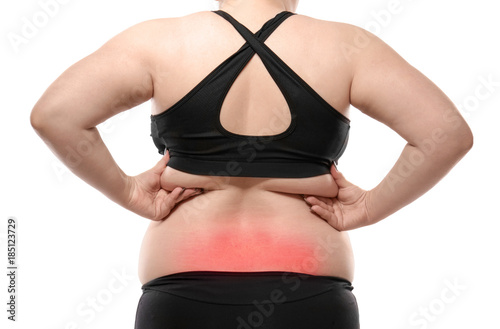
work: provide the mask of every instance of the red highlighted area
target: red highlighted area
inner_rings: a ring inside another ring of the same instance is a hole
[[[313,274],[327,261],[334,249],[328,246],[328,242],[319,242],[298,235],[292,236],[288,234],[271,233],[263,229],[259,232],[252,229],[252,233],[244,233],[239,230],[226,230],[221,232],[208,234],[204,233],[191,234],[185,238],[185,245],[179,248],[174,262],[184,268],[203,271],[207,270],[230,271],[286,271]]]

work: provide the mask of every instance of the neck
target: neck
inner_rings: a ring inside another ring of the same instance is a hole
[[[243,24],[245,25],[244,22],[251,22],[255,21],[262,22],[270,18],[283,11],[295,12],[299,0],[223,0],[219,0],[219,9],[228,13]]]

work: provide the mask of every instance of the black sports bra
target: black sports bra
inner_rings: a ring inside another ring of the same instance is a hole
[[[287,18],[295,14],[284,10],[265,23],[261,29],[254,34],[223,10],[213,11],[230,22],[247,42],[236,52],[217,67],[186,95],[165,112],[151,116],[151,135],[156,146],[162,155],[168,148],[170,159],[167,166],[190,174],[220,176],[295,178],[311,177],[329,173],[332,162],[336,163],[346,148],[351,121],[331,106],[274,53],[264,42],[277,27]],[[291,113],[291,124],[285,131],[276,135],[259,136],[239,135],[228,131],[221,126],[220,113],[223,102],[234,81],[256,52],[284,96]]]

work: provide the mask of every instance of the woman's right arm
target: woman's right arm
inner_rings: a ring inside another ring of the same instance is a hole
[[[101,138],[96,126],[113,116],[149,100],[153,94],[152,61],[147,49],[151,49],[149,36],[154,33],[154,20],[133,26],[114,37],[93,53],[73,65],[52,83],[33,108],[31,115],[31,124],[38,134],[60,160],[76,175],[118,204],[144,217],[154,220],[163,220],[178,201],[193,195],[194,190],[182,191],[180,187],[170,193],[160,188],[160,176],[168,161],[168,154],[153,168],[140,175],[132,177],[125,174],[116,163]]]
[[[353,48],[363,36],[363,46],[350,54],[353,70],[350,94],[351,104],[363,113],[388,126],[408,141],[399,158],[386,176],[376,187],[369,191],[364,191],[347,181],[332,167],[332,174],[340,186],[337,198],[333,200],[310,198],[306,200],[315,206],[316,212],[338,230],[346,230],[373,224],[387,217],[417,199],[429,190],[445,176],[471,148],[473,144],[473,138],[471,130],[451,100],[433,83],[421,73],[409,64],[390,47],[374,35],[354,26],[350,38]]]

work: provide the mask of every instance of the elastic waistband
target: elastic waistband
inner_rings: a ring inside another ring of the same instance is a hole
[[[174,295],[199,301],[221,304],[251,304],[256,302],[269,301],[273,302],[277,301],[288,302],[311,297],[333,290],[353,290],[351,282],[342,278],[331,276],[318,276],[300,273],[275,271],[253,272],[193,271],[171,274],[151,280],[142,286],[143,291],[152,290],[159,291]]]
[[[238,160],[237,153],[234,157],[234,160],[210,160],[191,157],[178,156],[173,151],[167,166],[181,171],[185,171],[193,174],[202,175],[213,175],[217,176],[221,175],[228,175],[227,166],[230,161],[237,161],[237,166],[238,170],[233,170],[228,176],[239,176],[285,178],[302,178],[321,175],[326,173],[330,173],[330,165],[327,161],[318,162],[317,160],[301,161],[293,161],[284,159],[280,162],[272,162],[256,159],[252,162],[242,161]],[[225,171],[220,169],[226,168]]]

